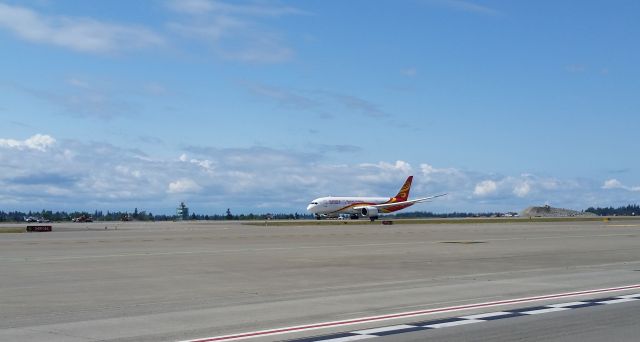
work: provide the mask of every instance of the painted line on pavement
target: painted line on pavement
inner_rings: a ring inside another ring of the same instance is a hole
[[[555,299],[566,298],[589,295],[623,291],[627,290],[640,289],[640,284],[635,284],[631,285],[570,292],[496,301],[439,308],[396,313],[376,316],[371,316],[346,320],[325,322],[272,329],[209,337],[181,341],[184,342],[202,342],[229,341],[276,335],[289,333],[306,331],[327,328],[332,328],[357,324],[375,322],[442,313],[507,305],[527,303]],[[635,300],[635,298],[627,298],[630,300]],[[551,308],[554,309],[565,309],[563,308]],[[541,309],[550,309],[546,307]]]
[[[434,329],[450,328],[465,325],[524,316],[531,315],[536,315],[562,311],[579,309],[584,307],[623,303],[633,301],[640,301],[636,296],[640,294],[632,296],[619,296],[608,298],[602,298],[586,300],[582,302],[577,302],[563,303],[525,308],[474,315],[450,318],[424,322],[418,322],[400,325],[379,328],[362,331],[354,331],[343,333],[289,340],[289,342],[322,342],[335,341],[336,336],[344,340],[362,333],[366,331],[367,338],[380,337]]]

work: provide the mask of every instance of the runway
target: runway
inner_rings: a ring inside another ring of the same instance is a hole
[[[0,340],[95,341],[162,341],[185,340],[331,321],[566,292],[621,286],[640,283],[640,221],[615,221],[609,222],[588,222],[410,225],[376,226],[371,225],[259,227],[230,223],[132,223],[54,224],[54,233],[0,234]],[[602,314],[611,325],[600,327],[604,331],[627,319],[621,316],[638,310],[638,304],[629,303],[617,308],[584,308],[582,313],[558,313],[561,319],[533,318],[512,318],[561,326],[566,322],[587,322],[580,315]],[[250,341],[285,340],[355,330],[350,326],[255,338]],[[447,340],[465,340],[469,329],[482,329],[479,333],[492,334],[491,326],[497,324],[495,332],[499,337],[500,325],[512,324],[505,320],[477,327],[460,327],[444,333]],[[354,329],[377,328],[381,323],[367,323]],[[451,314],[434,314],[427,319],[444,318]],[[400,319],[384,325],[407,323]],[[572,341],[572,335],[566,335],[562,341]],[[575,341],[585,339],[576,333]],[[475,314],[476,309],[461,314]]]
[[[464,311],[470,308],[488,310],[487,312],[436,319],[417,321],[365,329],[358,329],[338,333],[302,338],[288,341],[295,342],[343,342],[370,339],[383,340],[387,337],[392,337],[396,340],[414,339],[429,340],[439,334],[431,331],[445,329],[449,332],[455,332],[457,337],[462,331],[454,329],[464,326],[494,322],[498,320],[509,320],[514,324],[528,325],[532,322],[511,320],[517,318],[545,315],[551,316],[556,313],[600,306],[616,305],[633,302],[637,304],[640,303],[640,293],[636,293],[609,297],[585,299],[566,302],[556,302],[552,304],[505,308],[504,305],[513,305],[527,303],[531,304],[552,297],[556,299],[582,297],[588,293],[609,293],[631,288],[640,289],[640,284],[621,288],[612,288],[516,299],[474,304],[389,315],[382,319],[378,316],[361,319],[353,319],[349,321],[332,322],[324,324],[324,326],[342,324],[350,322],[377,321],[387,321],[391,317],[414,317],[415,319],[436,313]],[[191,340],[191,342],[207,342],[231,340],[240,335]],[[516,339],[513,332],[518,327],[511,327],[508,335],[510,340]],[[527,338],[537,338],[541,336],[518,336],[518,339]],[[291,330],[305,328],[304,326],[288,328]],[[253,335],[269,333],[270,332],[254,332]],[[631,327],[637,327],[637,324],[630,324]],[[499,310],[495,307],[504,307]]]
[[[588,342],[611,341],[637,341],[640,330],[640,304],[628,302],[611,306],[599,306],[586,309],[553,312],[545,315],[525,316],[502,320],[496,320],[490,321],[485,324],[471,324],[450,329],[441,329],[381,337],[370,341],[374,342],[449,341],[453,342],[472,341],[494,341],[498,342],[521,341],[549,341],[560,342],[579,341]]]

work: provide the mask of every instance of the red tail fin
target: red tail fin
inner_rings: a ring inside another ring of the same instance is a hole
[[[409,176],[402,187],[394,198],[396,202],[407,201],[409,196],[410,189],[412,182],[413,176]]]

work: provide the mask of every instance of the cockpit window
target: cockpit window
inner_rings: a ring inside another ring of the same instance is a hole
[[[319,203],[317,202],[312,202],[309,204],[316,205]]]

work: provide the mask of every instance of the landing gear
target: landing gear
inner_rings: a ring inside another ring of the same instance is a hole
[[[351,214],[350,217],[351,220],[357,220],[359,219],[359,215],[357,214]]]
[[[321,216],[319,214],[315,214],[315,219],[317,220],[321,220]]]
[[[370,221],[373,222],[379,217],[376,216],[372,216],[371,218],[370,216]]]

